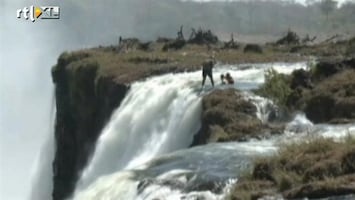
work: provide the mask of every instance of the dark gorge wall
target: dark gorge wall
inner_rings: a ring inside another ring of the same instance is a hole
[[[55,158],[53,162],[53,191],[52,195],[54,200],[63,200],[71,195],[75,187],[80,172],[86,164],[90,155],[94,149],[96,140],[105,124],[109,119],[114,109],[119,106],[130,86],[124,84],[115,82],[113,78],[100,76],[99,64],[85,53],[77,54],[65,53],[60,56],[57,64],[52,70],[53,81],[55,85],[56,105],[57,111],[56,115],[55,134],[55,143],[56,147]]]

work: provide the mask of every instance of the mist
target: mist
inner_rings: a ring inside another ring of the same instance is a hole
[[[180,25],[184,25],[184,32],[187,37],[192,26],[213,29],[219,36],[228,35],[233,32],[243,35],[280,35],[289,28],[293,28],[304,33],[311,33],[315,34],[321,31],[332,34],[334,30],[349,34],[354,34],[355,20],[354,7],[340,8],[330,15],[331,22],[327,22],[321,12],[315,7],[307,7],[297,4],[284,4],[260,2],[256,4],[227,2],[226,3],[216,2],[205,4],[194,2],[184,2],[176,0],[108,0],[104,1],[86,0],[79,0],[54,1],[47,4],[61,6],[61,20],[40,20],[33,22],[15,18],[17,9],[34,5],[44,6],[48,3],[31,0],[12,1],[8,0],[0,0],[0,7],[4,9],[0,13],[2,21],[0,25],[0,150],[0,199],[23,200],[30,196],[32,186],[43,189],[51,179],[51,165],[39,156],[42,148],[46,152],[49,143],[53,147],[53,125],[51,115],[53,107],[53,86],[50,75],[51,67],[56,64],[56,60],[61,52],[93,47],[100,45],[117,45],[119,36],[128,37],[138,37],[144,40],[154,39],[159,36],[170,37],[176,37],[176,33]],[[51,191],[47,191],[45,195],[50,196]]]
[[[84,1],[70,1],[51,3],[60,6],[62,11],[60,20],[40,20],[33,22],[16,18],[16,10],[34,5],[43,6],[47,5],[44,1],[39,5],[37,1],[18,1],[0,0],[1,9],[0,16],[2,20],[0,27],[0,133],[0,199],[22,200],[31,197],[41,197],[46,200],[50,199],[51,191],[45,191],[51,188],[51,163],[50,158],[52,153],[48,149],[54,149],[53,134],[53,92],[54,88],[51,78],[51,67],[55,65],[57,58],[61,52],[96,46],[113,44],[117,41],[119,30],[124,30],[125,35],[130,35],[127,21],[115,21],[124,16],[129,20],[128,11],[118,16],[112,7],[119,7],[123,10],[124,1],[117,3],[110,2],[106,4]],[[106,8],[110,8],[116,18],[105,17]],[[98,19],[98,12],[103,13]],[[31,189],[37,187],[37,191]]]

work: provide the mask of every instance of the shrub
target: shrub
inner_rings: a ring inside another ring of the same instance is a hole
[[[250,52],[255,53],[259,53],[259,54],[263,53],[262,47],[260,45],[254,44],[247,44],[244,49],[244,51],[243,49],[244,53]]]
[[[264,85],[259,88],[256,92],[257,94],[271,99],[275,103],[280,106],[284,108],[286,107],[286,104],[289,97],[292,92],[292,90],[289,85],[290,85],[290,81],[287,75],[282,74],[278,73],[275,69],[271,68],[272,69],[268,69],[265,73],[265,81]]]
[[[275,178],[277,182],[279,191],[281,191],[282,192],[290,189],[300,182],[301,176],[294,172],[286,172],[281,170],[277,170],[274,174]]]
[[[176,39],[176,40],[169,42],[164,45],[162,49],[163,51],[174,50],[178,50],[182,48],[186,45],[186,41],[184,40]]]

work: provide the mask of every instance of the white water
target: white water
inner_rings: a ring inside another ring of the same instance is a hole
[[[160,157],[149,162],[142,166],[145,170],[135,170],[121,171],[108,176],[104,176],[99,179],[87,189],[76,193],[75,200],[106,199],[128,199],[146,200],[159,199],[178,200],[182,199],[191,200],[199,199],[218,200],[224,199],[231,185],[236,182],[238,172],[249,168],[250,158],[257,155],[267,155],[276,151],[272,141],[267,140],[245,143],[219,143],[206,145],[178,151]],[[220,189],[219,193],[208,190],[202,188],[204,184]]]
[[[51,116],[50,121],[48,128],[48,133],[49,133],[45,142],[36,158],[35,165],[31,174],[32,186],[30,193],[29,200],[42,200],[51,199],[52,195],[53,185],[53,181],[52,163],[54,159],[55,151],[55,137],[54,133],[55,127],[54,128],[55,122],[55,117],[56,113],[54,89],[53,88],[52,96],[52,100],[50,116]]]
[[[140,165],[158,155],[174,151],[179,149],[188,147],[191,143],[194,135],[200,128],[200,121],[201,105],[199,96],[195,90],[200,87],[200,82],[195,81],[200,73],[191,73],[189,74],[167,75],[150,79],[143,82],[138,82],[132,85],[130,90],[119,108],[114,113],[110,121],[103,131],[97,143],[97,149],[89,165],[85,170],[79,184],[85,186],[90,183],[98,177],[105,174],[109,174],[122,169],[128,169]]]
[[[141,166],[145,170],[128,170],[122,171],[106,176],[101,177],[88,188],[76,193],[74,199],[77,200],[123,199],[128,200],[152,200],[156,199],[177,200],[183,199],[190,200],[202,199],[215,200],[224,200],[232,184],[236,182],[240,172],[250,168],[250,162],[254,157],[267,156],[276,153],[280,144],[302,141],[317,137],[345,138],[349,134],[355,136],[355,125],[309,125],[302,114],[296,116],[294,120],[288,124],[291,126],[298,123],[299,127],[303,124],[310,128],[304,132],[299,131],[265,140],[258,141],[223,143],[210,144],[206,145],[178,151],[165,155],[159,157]],[[197,189],[195,185],[214,182],[217,188],[219,183],[223,187],[222,191],[215,193],[209,190]],[[353,199],[351,197],[343,199]]]
[[[256,116],[257,114],[258,119],[260,119],[263,124],[264,122],[264,124],[268,122],[269,116],[272,110],[277,109],[277,107],[273,102],[273,101],[263,97],[259,96],[256,95],[250,92],[244,92],[243,94],[245,99],[252,102],[256,107],[257,109]]]
[[[187,148],[191,143],[194,135],[200,128],[201,96],[210,91],[209,80],[206,81],[205,91],[201,93],[201,72],[191,72],[193,73],[170,74],[152,78],[145,81],[134,83],[121,105],[114,113],[110,121],[103,130],[97,143],[96,150],[91,161],[83,172],[80,180],[77,185],[74,199],[139,199],[132,185],[139,184],[137,180],[133,181],[127,174],[133,173],[125,170],[147,169],[145,163],[164,154]],[[214,71],[215,76],[229,71],[236,81],[235,86],[220,85],[220,81],[215,77],[216,84],[215,90],[233,87],[244,90],[256,88],[264,82],[264,71],[272,67],[282,73],[291,73],[294,69],[306,68],[306,63],[287,64],[276,63],[272,64],[253,65],[246,69],[246,65],[237,66],[233,65],[218,66]],[[268,100],[245,93],[246,98],[250,98],[258,107],[257,114],[262,121],[266,120],[266,106],[273,103]],[[175,194],[168,199],[185,194],[180,190],[169,188],[161,188],[160,193]],[[254,150],[259,149],[250,143],[245,145]],[[217,194],[204,193],[200,194],[206,197]],[[259,153],[269,151],[262,146]],[[195,191],[191,191],[192,196],[196,195]],[[126,197],[121,197],[123,190]],[[119,188],[117,184],[126,186]],[[149,193],[156,189],[150,188]],[[196,164],[197,169],[202,167]],[[209,160],[206,164],[211,165]],[[165,173],[170,173],[168,169]],[[123,180],[121,176],[126,176]],[[157,198],[158,193],[154,193]],[[218,194],[215,199],[219,199]]]

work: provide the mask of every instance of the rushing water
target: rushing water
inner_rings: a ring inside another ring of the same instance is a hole
[[[252,157],[272,154],[277,149],[275,144],[276,138],[260,141],[252,141],[245,143],[213,144],[189,149],[186,148],[191,144],[194,134],[200,129],[201,97],[211,91],[208,80],[205,88],[201,90],[201,72],[190,72],[192,73],[169,74],[151,78],[144,81],[134,83],[120,106],[113,114],[110,121],[103,130],[97,144],[96,150],[91,160],[82,173],[75,192],[74,199],[152,199],[156,198],[177,199],[183,198],[190,199],[203,196],[208,199],[222,199],[230,184],[237,180],[239,172],[249,168]],[[242,90],[245,98],[253,102],[257,107],[257,116],[266,124],[270,110],[275,107],[270,100],[253,95],[249,90],[256,88],[264,82],[264,71],[272,67],[282,73],[291,73],[294,69],[306,68],[306,63],[285,64],[278,63],[274,64],[246,65],[229,65],[217,66],[214,71],[215,75],[228,72],[235,78],[236,82],[235,86],[221,85],[219,80],[215,77],[217,83],[215,89],[223,89],[233,87]],[[214,187],[212,191],[205,190]]]
[[[51,194],[53,189],[52,179],[53,175],[52,170],[52,163],[54,159],[56,145],[55,144],[54,126],[56,110],[55,103],[55,99],[54,90],[53,88],[51,109],[50,116],[51,116],[49,126],[49,133],[43,146],[35,162],[34,172],[32,172],[32,186],[29,197],[30,200],[42,200],[51,198]]]

